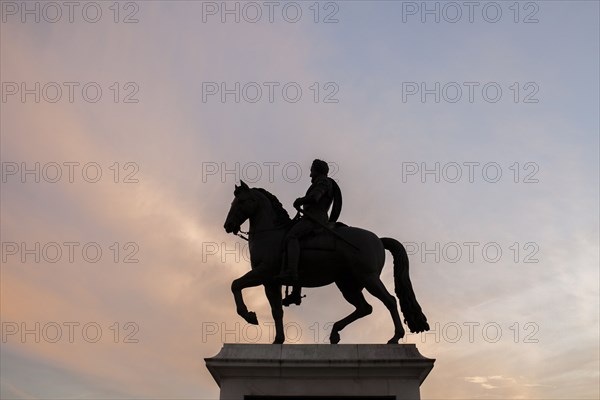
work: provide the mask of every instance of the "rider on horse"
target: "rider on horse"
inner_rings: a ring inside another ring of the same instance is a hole
[[[341,210],[341,194],[338,185],[332,178],[328,177],[329,167],[325,161],[315,159],[312,164],[310,176],[312,184],[307,191],[305,196],[295,200],[293,205],[298,211],[302,206],[303,214],[287,233],[285,239],[285,245],[287,252],[287,260],[284,254],[282,271],[278,278],[283,283],[291,283],[293,287],[292,294],[283,300],[283,304],[287,306],[292,303],[299,305],[301,301],[301,287],[298,283],[298,268],[300,252],[300,239],[312,233],[318,228],[326,226],[328,222],[336,222]],[[328,211],[333,202],[331,217],[328,216]]]
[[[394,324],[394,335],[387,343],[397,344],[405,334],[397,304],[399,299],[402,313],[411,332],[417,333],[429,330],[429,326],[415,295],[409,276],[409,259],[405,248],[399,241],[388,237],[381,238],[374,233],[364,229],[337,224],[334,230],[325,222],[327,210],[333,202],[330,220],[336,220],[341,206],[337,201],[335,181],[327,179],[328,168],[324,162],[314,162],[311,173],[313,183],[306,196],[298,200],[295,205],[305,207],[304,218],[287,234],[291,221],[287,212],[275,196],[261,188],[250,188],[243,182],[235,188],[233,200],[224,224],[225,232],[239,235],[241,224],[249,220],[250,271],[233,281],[231,285],[237,312],[247,323],[258,325],[258,319],[255,312],[249,311],[242,294],[243,289],[263,285],[270,305],[275,326],[274,344],[284,343],[285,337],[281,283],[274,279],[281,270],[280,266],[283,243],[289,244],[290,248],[288,272],[290,277],[296,275],[300,263],[302,277],[293,285],[298,287],[302,284],[319,287],[335,283],[347,301],[356,309],[332,325],[329,340],[333,345],[340,342],[339,332],[351,323],[370,314],[373,310],[362,294],[363,289],[381,301],[389,311]],[[393,255],[393,276],[396,296],[392,295],[381,280],[381,274],[385,265],[385,249]],[[316,237],[298,240],[319,225],[321,230]],[[298,258],[300,245],[317,251],[305,251],[299,264]]]

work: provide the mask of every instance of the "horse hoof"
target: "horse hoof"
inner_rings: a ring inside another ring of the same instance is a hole
[[[254,325],[258,325],[258,320],[255,312],[248,312],[244,318],[248,323]]]
[[[398,344],[399,340],[400,339],[393,338],[391,339],[386,343],[391,344]]]
[[[274,344],[283,344],[285,340],[284,338],[278,338],[276,337],[273,343]]]
[[[330,336],[330,343],[333,344],[338,344],[341,338],[340,337],[339,333],[335,332],[332,332]]]

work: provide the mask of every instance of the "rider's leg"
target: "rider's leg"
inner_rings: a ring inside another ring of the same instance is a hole
[[[291,228],[286,237],[287,258],[287,262],[283,271],[279,277],[281,279],[295,281],[298,279],[298,267],[300,252],[299,238],[305,235],[311,231],[313,227],[311,222],[306,220],[301,220]]]
[[[300,305],[302,297],[301,293],[302,287],[296,283],[298,279],[298,268],[300,252],[299,238],[309,233],[313,228],[312,223],[307,220],[302,220],[296,224],[288,234],[287,239],[287,259],[286,268],[282,274],[283,278],[294,283],[292,293],[283,299],[282,304],[286,307],[292,304]]]
[[[298,279],[298,264],[300,253],[300,249],[299,240],[297,236],[293,236],[288,239],[287,246],[287,272],[291,277],[294,282]]]

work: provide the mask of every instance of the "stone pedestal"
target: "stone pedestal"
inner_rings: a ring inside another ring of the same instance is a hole
[[[435,360],[427,358],[421,355],[414,344],[385,345],[373,344],[347,344],[331,345],[319,344],[297,345],[225,344],[219,353],[214,357],[205,359],[207,367],[221,389],[220,398],[229,400],[294,399],[304,398],[324,399],[333,397],[359,399],[420,399],[419,387],[432,369]]]

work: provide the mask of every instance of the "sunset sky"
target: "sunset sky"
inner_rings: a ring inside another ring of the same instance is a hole
[[[1,1],[0,50],[1,112],[1,320],[2,324],[0,398],[6,399],[215,399],[220,391],[203,364],[227,342],[271,343],[271,313],[262,287],[244,290],[246,302],[259,315],[259,328],[247,325],[236,313],[229,284],[250,269],[245,242],[222,229],[238,181],[275,193],[292,215],[292,202],[309,188],[309,166],[314,157],[327,160],[344,196],[340,221],[403,241],[410,254],[412,284],[432,329],[427,335],[408,334],[406,341],[437,362],[420,390],[424,399],[595,399],[600,397],[599,238],[599,5],[598,1],[464,2],[339,1],[335,2],[204,2],[198,1],[74,2]],[[302,306],[284,309],[288,343],[326,343],[331,324],[354,310],[334,286],[307,290]],[[385,343],[394,327],[385,306],[367,293],[375,312],[342,330],[342,343]],[[392,259],[388,252],[382,280],[393,291]]]

